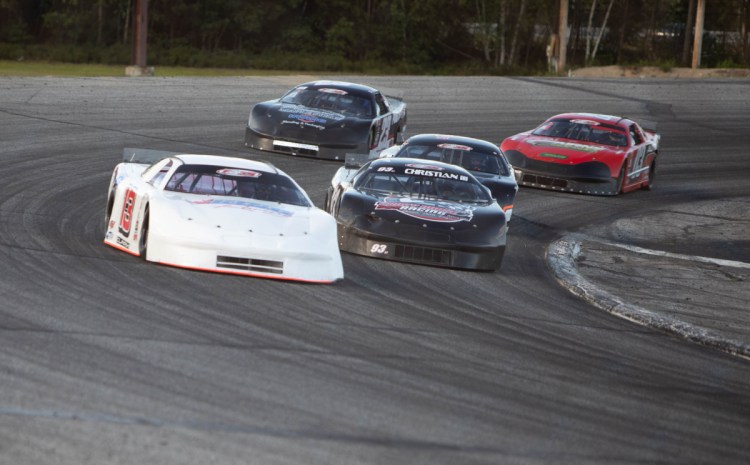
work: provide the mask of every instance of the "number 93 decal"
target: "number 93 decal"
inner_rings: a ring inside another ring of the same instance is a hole
[[[387,255],[388,253],[388,245],[386,244],[380,244],[376,243],[371,246],[370,252],[374,254],[382,254]]]

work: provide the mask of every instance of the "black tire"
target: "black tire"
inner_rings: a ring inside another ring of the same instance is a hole
[[[656,176],[656,161],[654,160],[651,164],[649,168],[649,174],[648,183],[642,187],[642,189],[647,190],[652,190],[655,182]]]
[[[618,195],[622,193],[624,182],[625,177],[626,163],[623,163],[623,165],[618,176],[615,194],[613,195]]]
[[[145,261],[147,250],[148,245],[149,225],[149,218],[150,220],[149,209],[147,205],[144,215],[143,225],[142,225],[138,242],[138,246],[139,254]]]
[[[404,140],[404,135],[402,129],[399,127],[397,130],[396,135],[394,141],[396,145],[398,145],[403,144]]]
[[[109,228],[109,224],[113,210],[115,193],[113,190],[108,197],[107,206],[105,212],[104,221],[105,233]]]
[[[329,187],[326,191],[326,194],[324,202],[324,209],[326,212],[330,212],[330,200],[331,192],[332,188]]]
[[[369,134],[367,144],[368,152],[372,150],[375,147],[376,143],[375,139],[376,137],[376,128],[372,127]]]

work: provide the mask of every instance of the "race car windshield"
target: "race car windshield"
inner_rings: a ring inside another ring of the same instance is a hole
[[[294,104],[322,110],[334,111],[349,116],[364,118],[370,118],[374,116],[374,102],[368,97],[354,95],[345,91],[338,91],[335,89],[294,89],[282,97],[281,102],[288,104]]]
[[[478,151],[470,147],[457,144],[440,143],[435,145],[404,145],[400,151],[396,154],[396,157],[416,158],[437,161],[460,166],[470,171],[507,176],[510,174],[509,169],[498,154],[495,154]]]
[[[628,144],[626,135],[623,130],[616,126],[587,121],[563,119],[545,122],[531,133],[536,136],[543,136],[590,142],[604,145],[620,147],[626,147]]]
[[[207,165],[181,165],[166,184],[165,191],[171,191],[202,195],[210,195],[233,196],[307,207],[311,206],[305,195],[289,178],[279,174]]]
[[[467,176],[447,172],[408,168],[394,169],[387,167],[393,171],[380,171],[373,169],[356,179],[354,187],[358,190],[378,196],[399,196],[420,199],[426,199],[443,200],[464,203],[485,204],[492,201],[488,192],[477,182]],[[415,171],[422,172],[414,175]]]

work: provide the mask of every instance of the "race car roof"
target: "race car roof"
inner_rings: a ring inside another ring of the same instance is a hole
[[[377,89],[365,85],[342,81],[326,80],[319,80],[302,84],[296,87],[304,87],[315,90],[329,88],[334,89],[338,89],[357,94],[374,94],[378,92]]]
[[[629,125],[633,122],[629,119],[624,117],[609,115],[590,113],[565,113],[553,116],[547,119],[547,121],[559,119],[575,119],[590,120],[598,123],[614,125],[624,127]]]
[[[179,154],[174,157],[189,165],[213,165],[231,168],[236,168],[260,171],[271,173],[280,173],[271,163],[240,158],[214,155],[186,154]]]
[[[499,153],[500,151],[496,145],[484,140],[461,136],[438,134],[418,134],[410,137],[403,145],[435,145],[443,143],[455,144],[460,145],[464,145],[480,151],[492,153]]]

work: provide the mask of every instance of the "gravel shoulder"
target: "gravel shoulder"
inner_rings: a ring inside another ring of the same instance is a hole
[[[667,211],[638,218],[621,219],[609,225],[596,227],[579,234],[567,236],[553,243],[548,252],[548,262],[563,286],[601,309],[643,325],[672,333],[690,340],[750,359],[750,259],[750,240],[746,237],[750,223],[750,199],[744,198],[703,204],[678,206]]]

